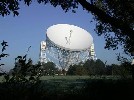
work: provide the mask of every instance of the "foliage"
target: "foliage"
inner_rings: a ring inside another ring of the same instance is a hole
[[[0,83],[0,99],[3,100],[10,100],[8,99],[20,100],[24,99],[25,100],[29,100],[31,96],[29,95],[35,95],[31,97],[36,98],[37,94],[34,93],[37,93],[37,89],[40,83],[39,79],[41,75],[39,74],[41,70],[40,69],[40,64],[33,65],[32,62],[32,61],[30,58],[27,62],[27,54],[23,56],[17,56],[19,57],[15,58],[15,65],[10,74],[2,70],[0,71],[2,72],[1,75],[2,75],[4,79]],[[4,41],[1,43],[2,47],[2,53],[0,55],[1,58],[9,56],[7,55],[9,54],[5,54],[4,51],[8,45],[7,46],[7,42]],[[3,65],[5,64],[0,64]]]
[[[2,58],[9,56],[9,54],[3,52],[5,51],[7,46],[8,46],[7,41],[6,43],[3,39],[3,42],[1,44],[2,47],[0,56],[0,60],[1,62]],[[2,66],[6,64],[0,63],[0,76],[3,75],[7,74],[6,73],[6,72],[1,69]]]
[[[79,76],[83,75],[87,75],[88,73],[85,67],[81,65],[72,65],[74,66],[71,65],[68,70],[67,73],[67,75],[81,75]]]
[[[43,63],[42,66],[42,75],[55,75],[57,73],[58,69],[57,69],[55,64],[52,62],[46,62],[48,63]]]
[[[87,60],[82,66],[81,64],[77,65],[71,65],[68,70],[67,75],[88,75],[92,76],[90,75],[97,76],[95,75],[100,76],[105,75],[110,76],[110,75],[114,77],[119,77],[123,79],[131,78],[131,74],[133,79],[133,73],[132,68],[133,68],[131,64],[132,63],[126,62],[121,62],[121,64],[119,65],[116,64],[106,65],[99,59],[95,61],[93,60]]]
[[[68,70],[67,74],[72,75],[104,75],[105,73],[105,64],[99,59],[95,61],[93,60],[87,60],[82,66],[81,64],[77,65],[70,66],[70,68]]]
[[[134,59],[132,58],[128,59],[130,58],[127,58],[123,57],[119,54],[118,53],[117,60],[120,61],[121,65],[119,66],[123,68],[120,68],[123,70],[120,72],[123,77],[126,77],[125,73],[126,74],[131,74],[133,79],[134,79],[134,65],[131,64],[131,59]]]
[[[67,75],[75,75],[76,67],[78,65],[74,66],[70,65],[68,71],[67,70]]]
[[[88,70],[88,74],[91,75],[95,75],[95,61],[91,59],[92,60],[87,60],[84,64],[83,66]]]
[[[116,64],[106,65],[106,75],[112,75],[116,77],[117,76],[118,78],[118,76],[122,78],[123,79],[131,78],[132,72],[132,67],[130,63],[126,62],[122,63],[119,65]],[[132,78],[133,78],[133,77],[132,76]]]
[[[100,99],[104,100],[107,100],[109,96],[111,99],[115,99],[115,97],[122,99],[134,99],[133,93],[134,91],[134,82],[131,80],[120,80],[102,79],[87,79],[77,78],[69,80],[65,78],[67,77],[65,76],[60,79],[53,79],[45,81],[41,81],[43,82],[39,84],[36,84],[36,86],[30,86],[33,84],[25,85],[25,86],[21,84],[18,86],[15,85],[17,84],[12,85],[12,87],[11,88],[7,87],[10,85],[11,87],[11,84],[6,84],[0,83],[0,100],[7,100],[11,99],[16,100],[33,100],[31,99],[40,100],[54,100],[52,99],[59,100],[68,99],[73,100],[78,99],[91,100],[89,99],[96,100]]]
[[[32,60],[30,59],[29,58],[27,62],[27,54],[23,56],[17,56],[19,57],[15,58],[15,65],[13,69],[12,68],[12,73],[10,73],[12,77],[10,79],[6,80],[6,82],[10,81],[25,82],[34,82],[38,81],[41,75],[40,72],[41,74],[41,66],[42,65],[38,64],[33,65],[32,63]]]
[[[120,46],[121,44],[124,49],[125,53],[132,53],[134,49],[134,40],[133,42],[134,37],[133,32],[134,34],[134,29],[133,31],[134,25],[134,18],[133,14],[134,10],[134,4],[133,0],[100,0],[94,0],[94,4],[101,10],[100,15],[101,13],[101,17],[97,16],[95,16],[98,21],[97,25],[96,26],[96,30],[99,36],[100,35],[104,35],[106,42],[106,46],[104,47],[109,49],[111,48],[115,49],[113,50],[118,49],[118,43]],[[114,34],[110,33],[112,32],[116,33]]]
[[[27,62],[27,54],[23,56],[17,56],[19,57],[15,58],[15,65],[13,69],[11,69],[10,73],[8,73],[4,71],[1,69],[0,75],[3,75],[6,83],[9,82],[33,82],[33,83],[38,81],[41,75],[40,72],[41,74],[41,66],[42,65],[38,64],[33,65],[32,63],[32,60],[30,59],[29,58]],[[0,55],[0,59],[9,56],[8,54],[4,53],[4,50],[5,52],[7,46],[8,46],[7,42],[6,42],[3,40],[2,44],[1,42],[2,50],[1,49],[2,53]],[[0,67],[3,65],[5,64],[0,64]],[[28,76],[29,74],[29,78]]]
[[[125,53],[129,54],[133,52],[134,48],[134,34],[133,36],[134,30],[133,31],[134,25],[134,18],[133,14],[134,10],[134,2],[131,0],[96,0],[89,0],[93,2],[89,2],[85,0],[78,0],[83,7],[88,11],[91,11],[92,14],[93,12],[94,18],[97,22],[96,27],[96,31],[99,36],[102,35],[104,35],[106,43],[105,48],[111,49],[112,48],[113,50],[118,49],[118,45],[121,45],[124,50]]]
[[[105,64],[99,59],[97,59],[95,63],[96,71],[97,74],[100,75],[104,75],[105,73]]]
[[[2,48],[1,51],[2,51],[0,55],[0,60],[5,57],[9,56],[10,55],[3,52],[5,51],[7,46],[9,46],[6,44],[8,43],[3,40],[3,42],[1,44]],[[0,66],[4,65],[5,64],[0,64]]]
[[[18,10],[20,9],[19,4],[20,6],[20,1],[22,1],[27,5],[29,6],[32,2],[35,2],[32,0],[9,0],[11,1],[7,0],[0,0],[0,15],[5,16],[6,15],[10,15],[8,14],[13,13],[15,17],[17,15],[18,17],[19,13]],[[78,6],[78,4],[77,0],[56,0],[58,1],[52,0],[37,0],[37,1],[39,4],[42,3],[46,4],[49,3],[55,7],[59,5],[61,6],[63,10],[65,10],[66,13],[69,9],[73,8],[72,9],[78,8],[77,4]],[[75,12],[75,10],[71,10],[74,12]]]
[[[88,74],[91,75],[105,75],[105,64],[99,59],[95,60],[97,61],[91,60],[87,60],[87,62],[82,66],[85,66],[88,71]]]

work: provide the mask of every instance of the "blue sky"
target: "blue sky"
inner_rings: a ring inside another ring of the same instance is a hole
[[[90,22],[92,19],[92,15],[86,11],[82,11],[84,10],[80,7],[76,11],[76,13],[73,13],[70,11],[66,13],[59,7],[54,8],[54,7],[48,4],[46,5],[39,4],[33,3],[33,4],[29,6],[29,7],[23,4],[21,4],[19,12],[20,13],[19,16],[13,17],[13,15],[6,16],[4,17],[0,16],[0,41],[1,43],[3,39],[4,40],[8,42],[9,46],[5,52],[9,54],[10,56],[6,58],[2,59],[1,63],[2,62],[6,64],[5,65],[4,69],[8,70],[14,67],[14,59],[19,55],[25,55],[27,50],[29,46],[31,46],[30,50],[28,54],[28,58],[32,58],[33,62],[36,63],[38,62],[39,58],[39,52],[40,42],[43,40],[45,40],[45,35],[47,28],[51,26],[51,25],[64,23],[67,24],[72,24],[80,27],[86,30],[92,35],[94,39],[95,49],[97,57],[98,58],[105,62],[106,60],[107,62],[107,64],[118,63],[116,60],[116,55],[114,54],[118,52],[121,50],[112,51],[114,50],[105,50],[104,48],[105,42],[103,36],[97,36],[97,35],[94,30],[95,28],[95,22]]]

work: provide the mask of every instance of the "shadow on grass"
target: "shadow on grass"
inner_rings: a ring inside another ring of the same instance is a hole
[[[58,79],[56,80],[50,80],[40,81],[36,83],[31,83],[27,82],[23,83],[9,83],[11,82],[4,83],[0,83],[0,100],[11,100],[9,99],[16,100],[56,100],[60,100],[67,99],[72,100],[76,99],[93,100],[107,100],[111,99],[116,100],[114,99],[122,100],[120,99],[133,100],[134,98],[134,81],[130,80],[113,80],[103,79],[105,80],[100,79],[80,80],[62,80]]]

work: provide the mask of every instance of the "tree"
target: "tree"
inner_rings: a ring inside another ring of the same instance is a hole
[[[91,59],[92,60],[87,60],[86,62],[81,65],[82,64],[75,65],[71,65],[68,70],[67,74],[70,75],[104,75],[106,70],[105,68],[105,64],[99,59],[95,61]]]
[[[79,76],[84,75],[88,75],[88,72],[84,66],[79,64],[80,65],[71,65],[68,70],[67,73],[67,75],[81,75]]]
[[[7,42],[3,40],[2,44],[1,42],[2,49],[1,47],[0,60],[1,61],[2,58],[9,56],[9,54],[3,52],[5,51],[7,46],[8,46]],[[1,68],[1,66],[6,65],[0,62],[0,72],[0,76],[5,75],[6,75],[6,71],[3,71]]]
[[[36,1],[40,4],[41,3],[47,4],[49,3],[55,7],[57,6],[61,6],[62,9],[66,12],[71,9],[75,14],[76,10],[79,6],[80,5],[82,6],[84,10],[86,10],[94,15],[94,19],[97,21],[96,25],[96,29],[95,29],[98,35],[104,35],[106,43],[105,48],[110,49],[118,49],[118,44],[122,45],[123,48],[125,53],[130,54],[134,52],[134,34],[133,36],[134,30],[133,31],[134,27],[134,1],[132,0],[38,0]],[[20,1],[23,1],[23,0],[0,0],[0,15],[5,16],[5,15],[9,15],[11,13],[18,16],[19,14],[18,10],[20,9],[20,5],[19,7]],[[29,6],[33,1],[34,0],[24,0],[24,1],[25,4]],[[115,34],[113,35],[112,33],[114,32]]]
[[[132,75],[132,79],[134,79],[134,67],[131,63],[131,59],[133,58],[130,59],[123,57],[119,54],[117,57],[117,59],[120,63],[120,66],[118,68],[120,71],[117,72],[120,73],[121,77],[125,78],[126,77],[131,74]]]
[[[119,76],[124,79],[129,78],[127,77],[131,75],[129,68],[128,70],[128,67],[130,67],[128,64],[122,63],[124,64],[118,65],[113,64],[111,65],[112,67],[112,75]]]
[[[96,67],[95,73],[98,75],[104,75],[105,73],[105,64],[99,59],[97,59],[95,63],[95,69]]]
[[[88,72],[84,66],[80,66],[80,65],[76,67],[75,75],[76,74],[77,75],[81,75],[79,76],[84,75],[88,75]]]
[[[54,75],[57,70],[56,65],[52,62],[46,62],[48,63],[43,63],[42,66],[43,73],[41,74],[46,75]]]
[[[112,66],[110,65],[106,65],[106,75],[112,75]]]
[[[13,69],[11,70],[9,74],[12,76],[9,80],[6,80],[8,83],[9,81],[14,82],[29,82],[27,81],[32,82],[36,82],[34,83],[38,82],[38,81],[41,76],[42,75],[38,73],[41,73],[41,66],[42,65],[38,64],[33,65],[32,62],[31,58],[30,57],[27,61],[27,54],[23,56],[19,56],[15,58],[15,65]],[[28,76],[30,77],[27,77]]]
[[[83,67],[84,66],[88,72],[89,75],[95,75],[95,61],[91,59],[92,60],[88,60],[84,63]]]
[[[106,44],[105,48],[111,49],[109,48],[118,49],[118,44],[122,45],[124,49],[125,53],[129,54],[130,53],[134,51],[134,34],[133,36],[134,30],[133,31],[134,25],[134,15],[133,17],[134,9],[134,1],[130,0],[89,0],[93,2],[88,2],[85,0],[78,0],[83,7],[84,8],[88,11],[91,11],[95,16],[95,20],[99,21],[98,22],[96,25],[96,33],[97,31],[98,35],[102,35],[103,34],[105,38]],[[113,32],[116,34],[112,35],[112,33]]]
[[[84,66],[88,72],[89,75],[104,75],[105,73],[105,64],[99,59],[98,59],[95,61],[91,59],[92,60],[88,60],[84,63],[83,67]]]
[[[67,70],[67,75],[75,75],[76,67],[77,66],[71,65],[70,64],[68,71]]]

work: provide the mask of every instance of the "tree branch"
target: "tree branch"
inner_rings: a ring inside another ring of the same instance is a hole
[[[107,14],[103,11],[95,6],[96,5],[91,4],[85,0],[78,0],[78,1],[82,6],[84,8],[88,11],[91,11],[91,13],[95,14],[99,19],[100,20],[105,23],[109,23],[111,26],[117,28],[115,29],[120,29],[122,33],[122,35],[130,36],[128,37],[133,40],[134,38],[134,30],[133,29],[129,27],[129,25],[121,20],[115,18],[110,16],[110,15]]]

